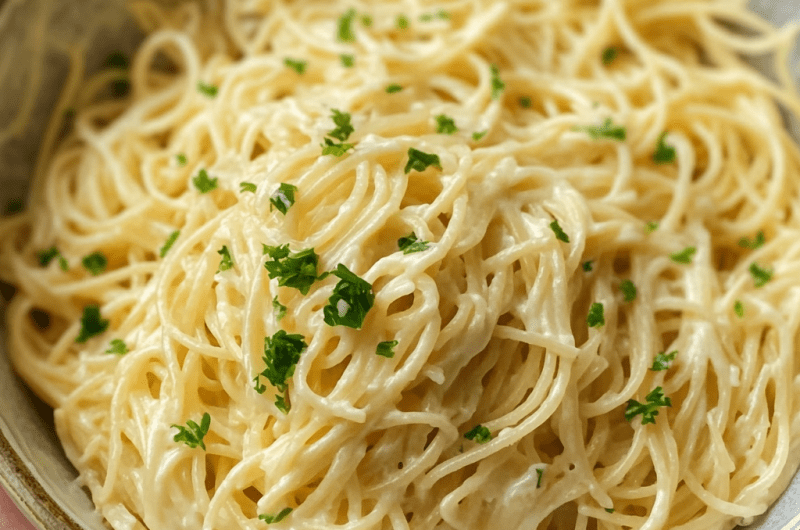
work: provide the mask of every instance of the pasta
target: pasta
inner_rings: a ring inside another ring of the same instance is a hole
[[[48,134],[69,130],[54,149],[44,149],[26,211],[0,221],[0,278],[18,289],[8,307],[9,355],[21,378],[54,409],[59,439],[109,527],[115,529],[548,529],[726,529],[752,521],[781,493],[798,466],[800,369],[795,353],[800,341],[800,150],[788,131],[800,108],[785,62],[795,31],[773,29],[738,1],[687,0],[327,1],[256,0],[129,4],[147,35],[134,56],[83,80],[79,70],[64,89],[76,114],[55,113]],[[775,80],[749,66],[745,57],[771,56]]]

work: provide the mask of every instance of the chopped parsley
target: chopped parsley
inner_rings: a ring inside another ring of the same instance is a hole
[[[277,514],[276,515],[266,514],[261,514],[257,517],[262,520],[267,524],[277,523],[281,521],[289,515],[293,510],[292,508],[286,507]]]
[[[307,61],[303,60],[297,60],[286,57],[283,62],[286,67],[293,69],[296,73],[301,75],[304,74],[307,66]]]
[[[296,253],[290,252],[288,243],[277,247],[264,245],[264,252],[272,259],[264,264],[271,280],[277,278],[279,286],[291,287],[297,289],[305,296],[308,292],[312,284],[318,279],[317,268],[319,257],[312,248],[306,249]]]
[[[583,271],[587,272],[591,272],[593,269],[593,260],[586,260],[582,265],[582,267]]]
[[[566,243],[570,242],[568,235],[563,231],[559,224],[557,220],[555,220],[549,224],[550,227],[555,234],[556,238],[561,241]]]
[[[221,260],[217,272],[222,272],[230,269],[234,267],[234,263],[228,247],[224,244],[221,249],[217,251],[221,256]]]
[[[498,99],[505,89],[505,83],[501,80],[498,67],[494,63],[491,66],[491,85],[492,89],[491,96],[492,99]]]
[[[386,341],[380,342],[377,346],[376,350],[376,354],[388,358],[394,358],[394,347],[396,347],[398,343],[397,339],[391,341]]]
[[[372,25],[373,21],[372,17],[368,14],[365,14],[361,15],[361,21],[362,25],[366,27],[370,27]]]
[[[670,259],[676,263],[689,264],[692,262],[693,257],[696,252],[696,247],[688,247],[683,250],[679,252],[670,255]]]
[[[409,159],[404,169],[404,173],[408,174],[411,170],[415,170],[421,172],[431,166],[442,169],[438,155],[426,153],[413,148],[409,148],[408,153]]]
[[[270,210],[271,212],[273,207],[285,215],[290,207],[295,203],[295,193],[299,190],[296,186],[286,183],[281,183],[278,188],[270,197]]]
[[[339,157],[343,156],[347,151],[354,148],[354,144],[344,143],[335,143],[329,138],[325,138],[324,141],[322,153],[323,156],[329,155],[333,155]]]
[[[754,279],[755,285],[756,288],[760,288],[770,281],[773,275],[773,271],[763,268],[753,262],[749,267],[749,271]]]
[[[109,320],[101,318],[99,305],[89,305],[84,307],[81,319],[81,329],[78,336],[74,341],[78,343],[84,343],[89,339],[105,332],[109,325]]]
[[[404,88],[400,85],[395,83],[388,85],[385,90],[387,93],[391,94],[399,92]]]
[[[653,232],[659,228],[659,223],[655,221],[647,221],[645,225],[645,233],[649,234]]]
[[[128,353],[128,349],[124,341],[120,339],[113,339],[110,343],[109,349],[105,350],[105,354],[113,354],[122,355]]]
[[[323,308],[324,319],[325,323],[331,326],[340,325],[356,329],[361,329],[367,313],[373,305],[375,297],[370,284],[352,272],[341,263],[331,273],[340,279],[328,301],[328,305]]]
[[[536,471],[538,476],[537,481],[537,489],[540,488],[543,475],[544,471],[542,468],[537,468]]]
[[[637,415],[642,415],[642,425],[650,423],[655,424],[655,418],[659,413],[658,407],[666,406],[671,407],[671,401],[669,397],[664,397],[662,386],[657,387],[646,396],[646,403],[640,403],[634,399],[629,400],[625,414],[625,419],[630,422]]]
[[[676,152],[675,148],[665,143],[665,139],[667,135],[667,131],[663,131],[659,137],[657,142],[656,149],[652,156],[653,161],[657,164],[666,164],[673,163],[676,159]]]
[[[208,84],[198,80],[197,86],[197,90],[201,93],[208,97],[212,98],[216,96],[218,92],[218,87],[214,85]]]
[[[409,20],[406,16],[402,14],[398,16],[396,20],[396,24],[399,29],[407,29],[409,26]]]
[[[126,69],[129,67],[129,60],[127,56],[120,51],[115,51],[110,54],[106,59],[105,64],[107,68]]]
[[[107,258],[100,252],[95,252],[86,256],[82,260],[83,266],[93,275],[98,275],[104,272],[107,266]]]
[[[763,230],[759,230],[755,237],[751,241],[749,238],[743,237],[739,240],[738,245],[743,248],[754,250],[759,248],[765,244],[766,240]]]
[[[176,155],[176,160],[177,164],[181,167],[185,166],[187,162],[187,158],[185,154],[180,153]]]
[[[329,136],[342,142],[348,139],[350,135],[355,131],[351,123],[351,114],[342,112],[337,109],[332,109],[332,113],[331,118],[336,126],[336,127],[327,134]]]
[[[604,308],[603,304],[599,303],[592,303],[587,318],[587,323],[589,327],[600,327],[605,324],[604,315]]]
[[[631,280],[627,279],[621,282],[620,287],[621,292],[622,290],[624,301],[626,302],[630,302],[636,299],[637,294],[637,290],[635,286]]]
[[[444,134],[451,134],[456,133],[458,129],[453,119],[447,115],[441,114],[435,117],[437,124],[437,133]]]
[[[279,302],[277,294],[273,299],[272,304],[273,310],[275,314],[277,320],[281,320],[285,316],[287,311],[287,307]]]
[[[176,241],[180,235],[180,231],[178,230],[172,232],[164,244],[160,249],[159,253],[161,258],[165,257],[167,253]]]
[[[423,22],[430,22],[436,19],[445,20],[450,19],[450,13],[443,9],[441,9],[434,13],[425,13],[420,15],[419,20]]]
[[[271,337],[265,337],[263,360],[266,366],[264,370],[254,378],[256,391],[262,395],[267,387],[259,381],[264,376],[280,393],[285,393],[288,389],[288,381],[293,375],[301,354],[309,347],[301,334],[289,334],[283,330],[279,330]],[[287,413],[290,408],[285,400],[285,396],[278,394],[275,404],[282,412]]]
[[[611,139],[619,141],[624,141],[626,138],[626,129],[622,126],[615,126],[613,123],[611,118],[607,118],[601,126],[592,126],[576,127],[576,130],[586,132],[592,139],[597,140],[603,138]]]
[[[340,59],[342,66],[346,67],[347,68],[353,67],[355,62],[355,56],[351,54],[340,54]]]
[[[53,259],[57,258],[61,269],[65,272],[69,268],[67,260],[63,257],[57,247],[53,246],[48,249],[38,252],[37,255],[38,261],[40,266],[44,267],[48,266]]]
[[[488,130],[482,130],[484,131],[479,131],[473,132],[472,137],[473,141],[480,141],[488,132]]]
[[[339,17],[337,26],[338,28],[337,37],[339,41],[346,42],[354,42],[356,38],[352,28],[352,23],[356,15],[356,10],[352,8]]]
[[[743,304],[740,300],[736,300],[734,304],[734,311],[736,315],[740,318],[744,316],[744,308]]]
[[[201,169],[196,177],[193,178],[192,181],[195,187],[203,194],[207,193],[216,189],[218,184],[218,179],[215,177],[210,179],[207,172],[205,169]]]
[[[532,105],[532,101],[530,97],[526,96],[521,96],[518,101],[519,101],[519,105],[523,108],[530,108]]]
[[[605,511],[609,513],[614,513],[615,511],[615,509],[613,508],[606,508]]]
[[[201,447],[203,450],[207,450],[203,440],[209,429],[211,420],[209,413],[203,413],[200,426],[191,419],[186,421],[188,428],[179,425],[173,424],[170,426],[176,428],[180,431],[172,438],[176,442],[183,442],[191,448]]]
[[[492,435],[488,428],[487,428],[479,424],[472,429],[464,434],[464,438],[474,441],[480,444],[486,443],[492,439]]]
[[[668,369],[671,363],[675,358],[678,353],[677,349],[668,353],[664,352],[659,352],[656,356],[652,366],[650,369],[652,371],[663,371]]]
[[[608,47],[603,50],[601,57],[602,57],[602,61],[604,65],[610,65],[616,58],[618,54],[618,51],[616,47]]]
[[[413,231],[412,233],[405,237],[400,238],[397,242],[400,250],[405,254],[409,254],[423,251],[428,249],[430,243],[427,241],[420,241]]]
[[[257,190],[257,185],[253,183],[249,182],[241,182],[240,185],[240,193],[248,192],[255,193]]]
[[[24,207],[24,202],[19,199],[10,199],[6,204],[4,212],[4,215],[12,215],[23,211]]]

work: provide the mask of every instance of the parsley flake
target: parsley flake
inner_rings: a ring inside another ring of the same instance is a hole
[[[351,54],[340,54],[340,60],[343,67],[349,68],[354,66],[355,60],[355,56]]]
[[[59,263],[60,268],[64,271],[67,271],[69,267],[66,259],[61,254],[57,247],[53,246],[48,249],[37,252],[37,258],[40,266],[45,267],[54,259],[57,258]]]
[[[396,347],[398,343],[397,339],[391,341],[386,341],[380,342],[377,346],[376,350],[376,354],[388,358],[394,358],[394,347]]]
[[[391,94],[399,92],[404,88],[400,85],[395,83],[388,85],[385,90],[387,93]]]
[[[107,68],[126,69],[129,67],[129,60],[127,56],[120,51],[115,51],[110,54],[106,59],[105,64]]]
[[[583,263],[582,266],[583,271],[587,272],[591,272],[593,269],[593,260],[588,260]]]
[[[666,164],[673,163],[676,159],[676,152],[675,148],[665,143],[665,139],[667,135],[667,131],[663,131],[659,137],[657,142],[656,149],[652,156],[653,161],[657,164]]]
[[[192,181],[195,187],[203,194],[207,193],[216,189],[218,184],[218,179],[215,177],[210,179],[207,172],[205,169],[201,169],[196,177],[193,178]]]
[[[197,86],[197,90],[201,93],[208,97],[212,98],[216,96],[218,92],[218,87],[214,85],[208,84],[198,80]]]
[[[109,349],[105,350],[105,354],[113,354],[122,355],[128,353],[128,349],[124,341],[120,339],[113,339],[110,343]]]
[[[656,356],[652,366],[650,369],[652,371],[662,371],[666,370],[670,367],[670,363],[674,360],[679,351],[674,350],[668,353],[664,352],[659,352]]]
[[[217,272],[222,272],[230,269],[234,267],[234,263],[228,247],[224,244],[221,249],[216,252],[221,255],[221,260]]]
[[[734,311],[737,316],[741,318],[744,316],[744,308],[743,304],[740,300],[736,300],[734,306]]]
[[[770,281],[773,275],[773,271],[763,268],[754,262],[750,264],[749,270],[754,279],[755,287],[759,288],[763,286]]]
[[[257,185],[253,183],[249,182],[241,182],[240,185],[240,193],[250,192],[254,194],[257,190]]]
[[[324,138],[324,144],[322,144],[323,149],[321,154],[324,156],[329,155],[333,155],[337,157],[341,157],[349,150],[354,148],[354,144],[344,143],[335,143],[329,138]]]
[[[589,327],[600,327],[605,324],[604,315],[604,308],[603,304],[599,303],[592,303],[587,318],[587,323]]]
[[[536,471],[538,476],[537,481],[537,489],[540,488],[543,475],[544,471],[542,468],[537,468]]]
[[[614,513],[615,511],[615,509],[613,508],[606,508],[605,511],[609,513]]]
[[[83,266],[94,276],[98,275],[104,272],[107,266],[107,260],[104,254],[100,252],[95,252],[86,256],[82,260]]]
[[[425,13],[419,16],[419,20],[423,22],[430,22],[436,19],[445,20],[450,19],[450,13],[443,9],[441,9],[434,13]]]
[[[348,139],[350,135],[355,131],[351,123],[351,115],[340,111],[336,109],[332,109],[332,113],[331,118],[336,126],[336,128],[329,132],[327,135],[342,142]]]
[[[505,89],[505,83],[501,80],[498,67],[494,63],[491,66],[491,84],[492,88],[491,97],[493,99],[498,99]]]
[[[601,57],[602,57],[602,61],[604,65],[610,65],[616,58],[618,54],[618,51],[616,47],[608,47],[603,50]]]
[[[615,126],[613,123],[611,118],[607,118],[601,126],[592,126],[576,127],[575,130],[586,132],[590,137],[592,139],[597,140],[603,138],[611,139],[619,141],[624,141],[626,138],[626,129],[622,126]]]
[[[281,320],[285,316],[287,311],[287,307],[279,302],[277,294],[273,299],[272,304],[273,310],[275,314],[277,320]]]
[[[519,105],[523,108],[530,108],[532,105],[532,101],[530,97],[526,96],[521,96],[518,101],[519,101]]]
[[[288,389],[288,381],[293,375],[301,355],[307,348],[307,344],[301,334],[288,334],[285,330],[280,330],[271,337],[265,337],[263,358],[266,368],[254,378],[256,391],[262,395],[267,387],[259,381],[264,376],[280,393],[286,393]],[[284,395],[277,394],[275,404],[283,413],[288,413],[290,407],[287,403]]]
[[[442,134],[452,134],[458,131],[456,124],[453,119],[446,115],[442,114],[435,117],[437,123],[437,127],[436,132]]]
[[[277,247],[264,246],[265,254],[269,255],[271,261],[266,261],[265,266],[271,279],[277,278],[279,286],[291,287],[297,289],[304,295],[308,293],[312,284],[318,279],[317,268],[319,257],[312,248],[306,249],[296,253],[290,252],[288,243]]]
[[[430,166],[432,166],[441,170],[442,169],[438,155],[426,153],[413,148],[409,148],[408,153],[409,159],[404,169],[404,173],[407,174],[412,170],[422,172]]]
[[[550,227],[555,234],[556,238],[561,241],[566,243],[570,242],[568,235],[563,231],[559,224],[557,220],[555,220],[549,224]]]
[[[296,186],[286,183],[281,183],[278,188],[270,197],[270,210],[271,212],[273,207],[285,215],[289,209],[295,202],[295,193],[299,190]]]
[[[24,202],[19,199],[10,199],[6,204],[4,211],[4,215],[12,215],[20,212],[24,210]]]
[[[653,232],[659,228],[659,223],[655,221],[647,221],[645,225],[645,233],[649,234]]]
[[[180,153],[176,155],[176,161],[179,167],[181,167],[185,166],[187,162],[187,158],[185,154]]]
[[[109,325],[109,320],[101,318],[99,305],[89,305],[84,307],[81,319],[81,329],[78,336],[74,341],[78,343],[84,343],[89,339],[105,332]]]
[[[186,421],[188,428],[179,425],[173,424],[170,426],[176,428],[180,431],[172,437],[175,442],[183,442],[191,448],[201,447],[203,450],[207,450],[203,440],[209,429],[211,420],[209,413],[203,413],[200,426],[191,419]]]
[[[178,230],[172,232],[164,244],[160,249],[159,253],[161,258],[165,257],[167,253],[176,241],[180,235],[180,231]]]
[[[636,299],[637,294],[637,290],[635,286],[631,280],[627,279],[622,281],[620,285],[620,290],[622,291],[624,300],[626,302],[630,302]]]
[[[692,262],[693,257],[696,252],[696,247],[688,247],[683,250],[679,252],[670,255],[670,259],[676,263],[689,264]]]
[[[479,424],[465,434],[464,433],[464,438],[474,441],[477,443],[482,444],[489,442],[492,438],[491,432],[487,428]]]
[[[671,401],[669,397],[664,397],[662,387],[657,387],[646,396],[647,403],[640,403],[634,399],[629,400],[625,414],[625,419],[630,422],[635,416],[642,414],[642,425],[650,423],[655,424],[655,418],[659,413],[658,408],[665,406],[671,407]]]
[[[325,323],[331,326],[340,325],[356,329],[361,329],[367,313],[373,305],[375,297],[370,284],[352,272],[341,263],[331,273],[340,279],[328,301],[328,305],[323,308],[324,319]]]
[[[399,29],[407,29],[409,26],[409,20],[406,16],[402,14],[398,16],[396,20],[396,24]]]
[[[270,524],[280,522],[290,514],[294,510],[288,507],[281,510],[277,515],[265,514],[260,514],[259,519],[263,520],[266,524]]]
[[[283,62],[286,67],[293,69],[296,73],[301,75],[305,73],[307,65],[307,61],[303,60],[297,60],[286,57]]]
[[[739,240],[738,245],[743,248],[754,250],[759,248],[765,244],[766,240],[763,230],[759,230],[755,237],[751,241],[749,238],[743,237]]]
[[[429,249],[430,242],[426,241],[419,241],[414,232],[405,237],[400,238],[397,242],[400,250],[405,254],[409,254],[423,251]]]
[[[337,26],[338,30],[337,37],[340,42],[354,42],[356,38],[352,28],[352,23],[356,15],[356,10],[352,8],[339,17]],[[363,16],[362,21],[363,23]]]
[[[488,132],[488,130],[482,130],[484,131],[479,131],[473,132],[472,137],[473,141],[480,141]]]

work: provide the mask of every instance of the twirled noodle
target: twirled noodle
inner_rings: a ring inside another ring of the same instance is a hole
[[[45,150],[27,211],[1,221],[0,276],[18,289],[8,308],[9,352],[17,372],[54,410],[59,437],[99,510],[113,529],[257,529],[286,508],[294,509],[274,528],[311,529],[695,529],[730,528],[765,511],[796,469],[798,450],[800,283],[800,156],[783,118],[800,114],[785,62],[794,32],[774,30],[736,1],[358,1],[257,1],[130,5],[148,34],[129,66],[130,95],[116,100],[108,95],[121,70],[105,70],[79,86],[75,72],[66,88],[77,111],[72,130],[55,151]],[[320,278],[305,295],[269,277],[264,249],[287,244],[294,253],[312,247],[320,257],[319,273],[343,265],[371,285],[375,300],[361,329],[327,325],[322,312],[337,281]],[[287,413],[278,409],[272,384],[258,394],[252,378],[264,369],[265,340],[283,329],[308,343],[287,383]],[[352,116],[351,148],[341,156],[322,153],[337,112]],[[211,418],[204,449],[175,441],[176,427],[205,414]],[[78,344],[83,310],[94,303],[110,323],[105,333]],[[743,54],[773,56],[778,81],[771,81],[743,62]],[[297,186],[295,202],[284,215],[270,204],[282,182]],[[70,267],[40,266],[36,254],[54,245]],[[658,403],[654,390],[664,392],[658,416],[625,415],[636,403]],[[93,276],[79,261],[97,251],[109,260],[104,272]],[[401,253],[397,241],[411,233],[431,245],[421,252]],[[407,167],[413,149],[439,158],[432,166]],[[204,169],[218,188],[202,194],[194,183]],[[393,358],[376,355],[377,344],[397,340]],[[658,354],[678,351],[663,370],[653,370]],[[112,339],[122,339],[129,353],[105,354]],[[464,435],[479,425],[491,438],[469,440]],[[224,245],[234,266],[219,271]],[[456,131],[442,129],[439,116],[452,118]],[[64,126],[57,112],[50,134]],[[605,323],[592,319],[600,303]],[[274,299],[288,309],[281,320]],[[161,247],[178,230],[173,248]]]

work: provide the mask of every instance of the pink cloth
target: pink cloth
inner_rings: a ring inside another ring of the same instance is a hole
[[[4,489],[0,486],[0,530],[37,530],[20,511]]]

